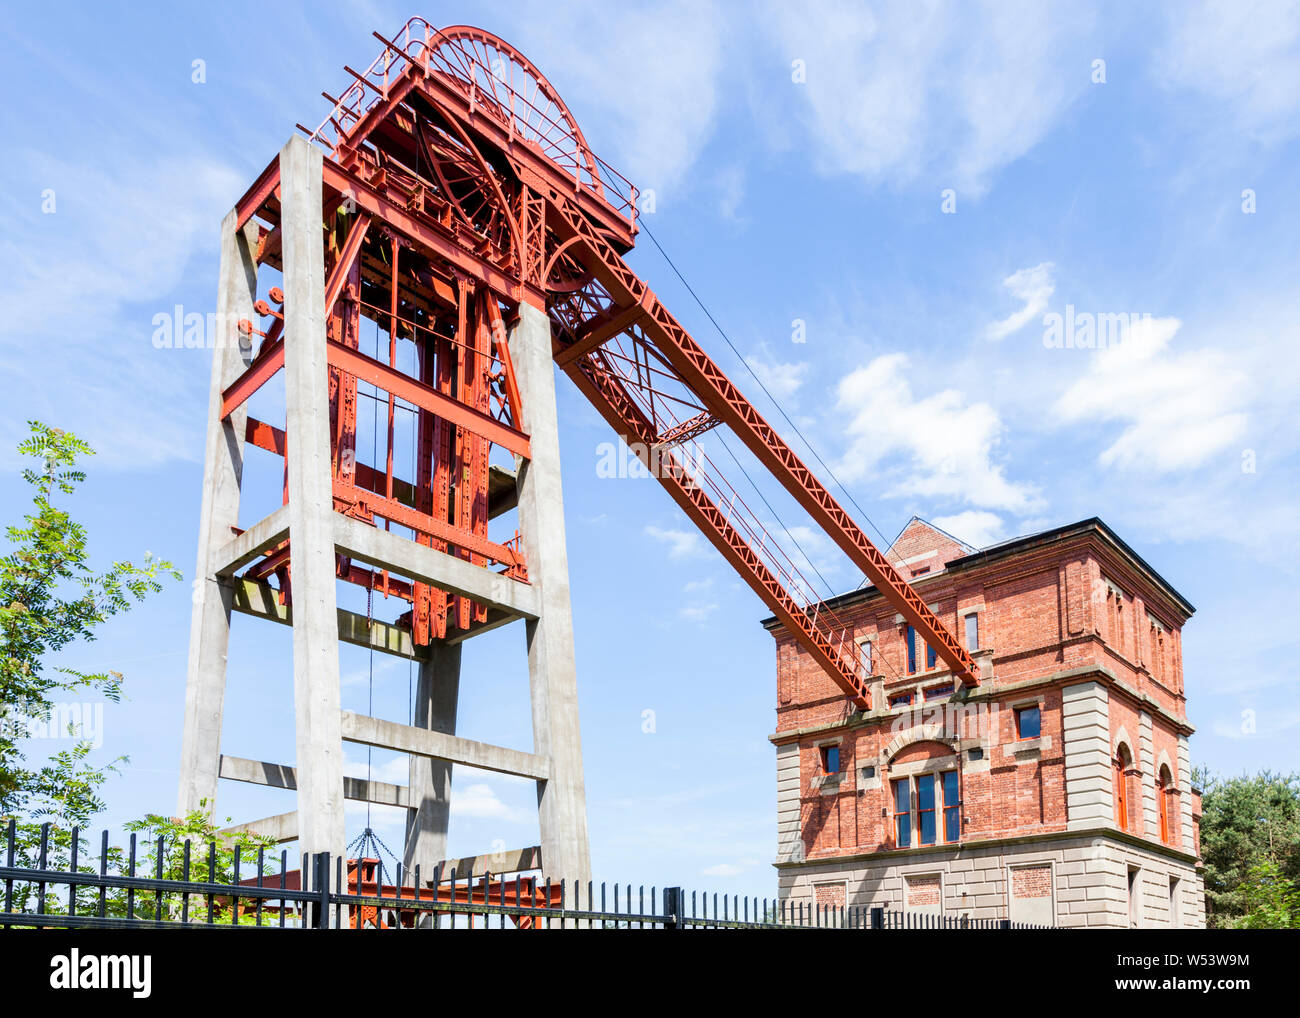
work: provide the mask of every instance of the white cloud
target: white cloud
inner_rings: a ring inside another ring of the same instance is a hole
[[[1225,352],[1208,348],[1178,353],[1169,347],[1182,324],[1177,318],[1141,319],[1130,326],[1120,345],[1082,354],[1090,359],[1083,375],[1062,394],[1054,408],[1064,423],[1116,421],[1124,425],[1119,435],[1099,456],[1101,466],[1167,472],[1195,468],[1239,439],[1245,431],[1244,397],[1245,375]]]
[[[409,761],[405,755],[391,757],[385,761],[368,763],[364,758],[344,758],[343,773],[349,777],[366,778],[392,784],[407,785],[409,780]]]
[[[1031,321],[1043,314],[1055,289],[1052,263],[1044,262],[1035,266],[1019,270],[1003,280],[1003,285],[1015,297],[1023,302],[1023,307],[1005,318],[989,324],[985,330],[985,337],[991,340],[1000,340],[1022,328]]]
[[[833,575],[841,569],[846,562],[843,553],[824,531],[800,524],[787,527],[784,532],[792,539],[788,541],[782,540],[782,530],[774,525],[769,525],[766,529],[775,536],[777,544],[789,555],[790,559],[810,583],[818,582],[818,573]],[[837,591],[821,590],[816,592],[819,596],[833,594]]]
[[[680,616],[684,621],[702,623],[707,621],[720,606],[716,603],[693,604],[685,606],[680,610]]]
[[[513,822],[523,819],[518,812],[500,799],[492,786],[485,783],[477,783],[466,786],[454,786],[451,798],[451,814],[455,816],[495,819]]]
[[[1002,517],[994,513],[981,510],[967,510],[954,515],[934,517],[931,521],[934,525],[965,542],[977,548],[983,548],[1002,540],[1005,535],[1005,526]]]
[[[706,0],[671,0],[652,9],[589,0],[561,5],[529,5],[511,13],[520,23],[509,31],[511,39],[526,40],[525,55],[543,69],[572,111],[592,148],[643,189],[654,188],[660,208],[684,179],[713,130],[727,38],[731,37],[716,6]]]
[[[751,858],[742,858],[733,863],[727,862],[713,864],[702,869],[701,873],[705,876],[727,877],[736,876],[759,865],[758,860]]]
[[[1300,128],[1300,3],[1251,3],[1244,0],[1202,0],[1198,3],[1181,3],[1170,6],[1170,37],[1155,58],[1156,73],[1169,86],[1185,88],[1220,102],[1228,110],[1241,128],[1265,140],[1278,140],[1295,135]]]
[[[991,175],[1035,146],[1088,83],[1091,16],[1078,5],[1064,2],[1021,5],[900,0],[868,6],[848,0],[822,0],[798,5],[770,3],[760,25],[787,65],[795,59],[805,61],[806,84],[792,84],[813,157],[822,172],[859,174],[872,183],[907,184],[922,176],[934,182],[936,207],[939,187],[977,193],[986,189]]]
[[[808,371],[808,363],[787,363],[765,360],[753,355],[745,357],[745,361],[774,399],[781,400],[793,396],[802,385]]]
[[[175,294],[196,255],[214,255],[221,216],[243,188],[235,171],[205,159],[160,159],[154,163],[103,168],[97,163],[66,164],[41,156],[29,156],[23,170],[39,187],[55,190],[56,212],[40,214],[39,191],[0,241],[0,260],[6,267],[0,302],[8,310],[0,324],[0,365],[11,391],[22,393],[0,412],[0,456],[6,456],[32,415],[80,434],[98,450],[97,465],[142,468],[174,458],[193,459],[202,456],[202,425],[207,403],[209,350],[153,348],[153,315],[173,312]],[[210,304],[184,310],[205,314],[216,309]],[[214,281],[203,292],[215,294]]]
[[[686,531],[668,528],[661,528],[648,524],[644,529],[644,533],[648,536],[669,545],[669,557],[675,559],[687,558],[704,552],[704,544],[701,535],[696,531]]]
[[[883,467],[894,466],[887,474],[891,481],[890,495],[958,499],[978,508],[1025,512],[1042,504],[1033,486],[1009,481],[994,455],[1004,429],[996,411],[986,402],[968,402],[961,392],[948,388],[921,398],[913,397],[908,357],[901,353],[881,356],[843,378],[838,388],[837,407],[850,416],[845,429],[851,444],[836,469],[843,480],[855,480],[870,475],[881,476]]]

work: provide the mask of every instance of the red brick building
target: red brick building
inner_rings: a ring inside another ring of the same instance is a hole
[[[828,601],[838,618],[851,624],[872,670],[872,710],[861,713],[773,618],[764,623],[777,640],[777,692],[778,871],[781,896],[789,901],[917,911],[1073,926],[1204,926],[1203,883],[1198,859],[1199,795],[1191,787],[1180,633],[1194,608],[1098,518],[976,550],[918,518],[910,521],[887,555],[973,655],[982,674],[979,686],[965,690],[873,586]]]

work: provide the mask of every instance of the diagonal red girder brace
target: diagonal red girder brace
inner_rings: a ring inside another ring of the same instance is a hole
[[[682,381],[714,416],[727,425],[900,613],[967,687],[980,684],[974,660],[818,479],[644,284],[565,193],[549,187],[543,194],[568,230],[584,242],[572,249],[603,284],[620,309],[644,308],[637,325],[673,367]],[[572,367],[591,363],[589,354],[572,362],[569,375],[578,377]]]
[[[654,473],[672,498],[762,600],[861,710],[870,710],[870,692],[867,679],[858,663],[858,649],[849,632],[834,640],[813,622],[709,496],[693,481],[671,451],[661,449]],[[629,448],[641,450],[645,456],[655,438],[652,426],[619,381],[590,360],[584,360],[572,365],[568,375]]]

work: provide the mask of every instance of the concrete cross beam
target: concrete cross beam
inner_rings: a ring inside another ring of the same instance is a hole
[[[495,746],[442,733],[437,731],[405,725],[343,711],[340,716],[343,740],[371,746],[448,761],[452,763],[543,781],[549,777],[549,764],[546,758],[532,753]]]
[[[215,575],[223,578],[231,576],[246,564],[287,539],[289,535],[289,511],[287,506],[281,506],[265,518],[221,546],[215,557]]]
[[[542,855],[540,846],[532,846],[524,848],[439,861],[443,882],[449,882],[453,869],[458,880],[470,876],[480,876],[486,873],[500,875],[542,869]],[[424,887],[434,887],[434,879],[423,880]]]
[[[357,520],[334,513],[334,539],[337,549],[353,558],[407,577],[468,597],[492,607],[504,610],[516,617],[535,618],[539,615],[538,595],[533,587],[431,547],[424,546]]]
[[[340,608],[338,612],[339,641],[408,659],[421,660],[427,655],[427,648],[415,646],[408,631],[397,626],[375,620],[368,620],[362,615]],[[290,626],[293,622],[292,606],[280,604],[278,592],[267,583],[242,579],[231,580],[234,611]],[[513,617],[502,620],[510,621]]]
[[[294,790],[298,788],[295,768],[290,765],[278,764],[225,755],[221,755],[220,778],[284,789]],[[343,778],[343,794],[346,799],[400,807],[411,806],[411,799],[407,788],[399,785],[353,777]]]
[[[223,834],[249,833],[271,837],[278,845],[296,840],[298,836],[298,820],[296,811],[284,813],[230,826],[222,829]]]

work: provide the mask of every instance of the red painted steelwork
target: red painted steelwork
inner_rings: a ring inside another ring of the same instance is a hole
[[[686,388],[701,400],[712,414],[727,424],[811,516],[938,653],[966,685],[978,685],[974,661],[821,483],[721,370],[629,268],[615,249],[596,231],[566,195],[553,191],[545,196],[575,236],[582,238],[590,269],[613,298],[617,308],[611,321],[634,311],[638,330],[666,360]],[[591,359],[593,370],[602,370],[603,361]],[[591,354],[567,359],[570,365]],[[567,346],[556,359],[565,358]]]
[[[381,881],[380,859],[360,858],[347,861],[345,895],[369,900],[346,905],[348,928],[414,928],[421,917],[467,914],[463,906],[484,905],[558,909],[563,907],[563,887],[531,876],[504,877],[497,875],[486,875],[436,883],[428,882],[423,888],[407,883],[400,885]],[[302,890],[302,871],[295,868],[275,877],[275,887],[294,892]],[[533,928],[533,916],[507,915],[518,928]],[[447,910],[403,907],[404,900],[425,905],[446,904]],[[237,915],[252,914],[256,905],[240,904]],[[281,906],[263,905],[263,914],[278,915]],[[259,877],[241,879],[241,886],[257,886]],[[453,912],[449,906],[461,906]],[[471,927],[475,916],[470,915]]]
[[[421,19],[410,20],[363,71],[347,70],[350,82],[310,138],[324,148],[324,225],[330,234],[326,266],[336,509],[410,528],[420,542],[486,567],[492,564],[526,575],[517,538],[495,542],[488,537],[488,466],[493,445],[523,461],[530,452],[503,323],[523,303],[546,309],[553,319],[553,357],[608,422],[649,466],[673,499],[860,709],[869,707],[869,676],[851,628],[836,618],[775,537],[705,455],[690,456],[683,447],[722,425],[731,431],[966,684],[977,684],[974,662],[822,484],[623,260],[637,233],[636,188],[595,156],[573,117],[550,83],[519,52],[488,32],[464,26],[439,30]],[[481,625],[488,617],[484,606],[414,583],[409,621],[418,645]],[[256,215],[264,224],[258,257],[278,265],[278,166],[273,162],[237,206],[241,223]],[[273,316],[262,350],[247,371],[223,393],[223,413],[238,407],[283,365],[282,318],[261,304],[258,312]],[[378,399],[388,407],[381,461],[357,463],[357,404],[361,397]],[[394,439],[398,407],[415,414],[413,474],[399,478]],[[388,339],[387,362],[360,349],[363,320]],[[250,420],[252,444],[284,454],[283,437]],[[373,584],[375,573],[340,562],[340,576]],[[413,344],[414,374],[402,367],[401,350]],[[360,391],[358,381],[385,394]]]

